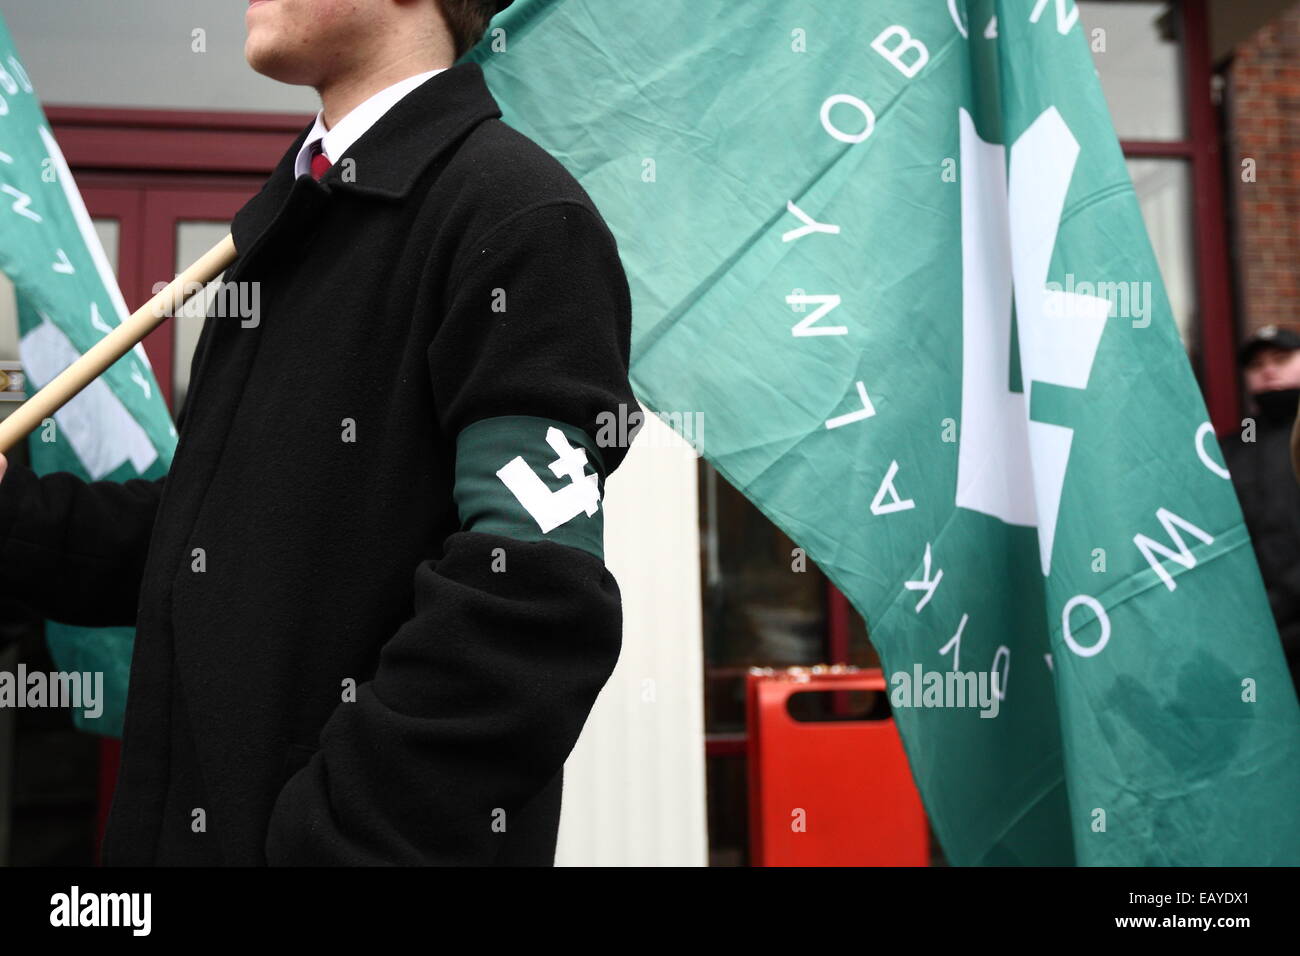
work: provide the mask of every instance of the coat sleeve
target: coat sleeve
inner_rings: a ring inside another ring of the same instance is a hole
[[[144,569],[166,478],[88,481],[68,471],[37,475],[30,467],[10,461],[0,484],[0,595],[18,600],[43,617],[66,624],[89,627],[135,626]],[[178,432],[183,431],[193,391],[187,394],[175,424]],[[197,365],[207,337],[207,326],[195,350],[191,375]]]
[[[18,600],[44,617],[68,624],[91,627],[135,624],[145,561],[164,480],[86,481],[67,471],[38,476],[27,466],[11,462],[0,483],[0,594]]]
[[[559,773],[618,657],[622,638],[619,588],[602,561],[603,481],[625,456],[626,444],[600,440],[606,416],[637,407],[628,382],[630,300],[614,238],[596,212],[577,202],[556,200],[521,209],[468,248],[468,257],[454,265],[444,317],[427,352],[439,433],[455,455],[455,501],[460,526],[445,539],[440,557],[414,567],[414,614],[384,645],[374,678],[358,687],[355,702],[340,703],[321,731],[318,750],[278,793],[264,847],[270,865],[492,864],[519,815]]]

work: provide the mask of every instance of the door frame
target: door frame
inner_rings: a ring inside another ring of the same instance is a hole
[[[135,308],[149,299],[154,283],[175,278],[174,244],[177,224],[182,221],[228,222],[271,173],[294,138],[313,120],[301,114],[158,110],[60,106],[48,106],[45,113],[92,216],[118,218],[123,239],[119,249],[119,284],[129,307]],[[145,337],[144,346],[168,407],[173,405],[175,338],[171,323],[165,323]]]

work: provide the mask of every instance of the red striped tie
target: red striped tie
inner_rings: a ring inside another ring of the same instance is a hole
[[[314,179],[319,180],[329,169],[332,165],[331,161],[323,152],[321,140],[317,140],[312,144],[311,151],[310,170]]]

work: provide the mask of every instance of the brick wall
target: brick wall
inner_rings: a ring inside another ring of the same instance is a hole
[[[1239,305],[1238,326],[1243,339],[1267,323],[1300,327],[1300,82],[1300,2],[1237,47],[1228,74],[1228,159],[1236,168],[1230,179],[1237,220],[1236,252]],[[1255,160],[1254,182],[1243,181],[1242,160]]]

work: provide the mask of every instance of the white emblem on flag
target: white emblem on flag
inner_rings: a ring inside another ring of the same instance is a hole
[[[967,111],[960,111],[962,169],[963,325],[962,438],[959,447],[956,504],[1020,526],[1037,526],[1043,575],[1049,574],[1056,525],[1074,430],[1029,418],[1027,397],[1035,383],[1085,390],[1111,306],[1105,298],[1048,290],[1046,280],[1066,197],[1080,147],[1054,107],[1040,115],[1012,147],[1009,175],[1004,147],[981,140]],[[1024,392],[1009,390],[1011,307],[1014,296]]]
[[[567,477],[570,483],[554,491],[547,486],[521,456],[517,456],[495,473],[534,519],[544,534],[584,513],[591,517],[597,512],[599,497],[597,474],[585,474],[587,457],[585,449],[572,447],[561,430],[552,426],[547,429],[546,441],[559,457],[548,466],[557,477]]]
[[[97,480],[114,471],[128,460],[140,475],[157,460],[158,454],[144,429],[135,419],[102,378],[98,378],[52,415],[73,452],[91,479]],[[80,353],[65,333],[42,314],[42,322],[21,338],[19,345],[21,362],[33,384],[38,388],[44,386],[79,357]]]

